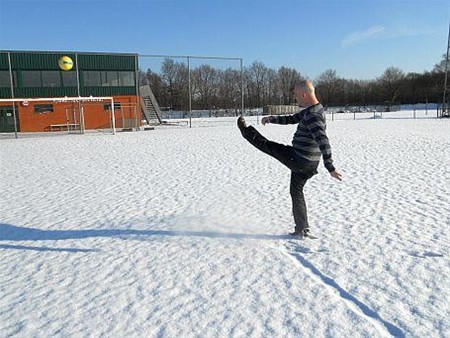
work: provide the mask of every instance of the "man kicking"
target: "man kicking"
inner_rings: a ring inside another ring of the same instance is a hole
[[[309,227],[306,204],[304,198],[303,189],[308,179],[317,174],[317,168],[322,155],[324,164],[330,175],[341,182],[342,176],[333,165],[331,149],[326,132],[326,119],[323,106],[318,102],[313,84],[309,81],[300,81],[295,83],[294,91],[298,105],[304,109],[292,115],[280,116],[267,116],[262,119],[263,126],[268,123],[279,124],[298,124],[291,146],[279,144],[268,140],[257,131],[254,127],[246,125],[245,119],[241,116],[237,119],[237,124],[244,138],[258,149],[280,161],[291,170],[290,192],[292,199],[292,207],[295,224],[294,232],[289,234],[298,237],[309,237]]]

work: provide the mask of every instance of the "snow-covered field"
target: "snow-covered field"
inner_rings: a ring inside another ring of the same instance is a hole
[[[77,135],[0,140],[0,190],[0,337],[39,337],[390,337],[450,337],[450,120],[426,119],[380,119],[328,121],[328,130],[336,165],[345,177],[343,182],[334,181],[322,167],[305,187],[312,231],[320,239],[304,241],[289,239],[285,234],[293,228],[289,191],[289,170],[246,143],[233,123],[210,128],[158,128],[153,131],[131,133]],[[265,136],[289,144],[296,126],[256,125]]]

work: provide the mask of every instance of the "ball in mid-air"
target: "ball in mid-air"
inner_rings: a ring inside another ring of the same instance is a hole
[[[62,56],[58,61],[58,63],[59,67],[63,70],[68,70],[72,69],[73,66],[73,62],[71,58],[67,56]]]

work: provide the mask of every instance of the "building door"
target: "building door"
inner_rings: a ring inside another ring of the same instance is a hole
[[[11,132],[15,132],[14,121],[14,117],[13,106],[0,106],[0,132],[6,133]],[[17,127],[17,131],[20,131],[19,119],[19,115],[18,110],[16,105],[16,115]]]

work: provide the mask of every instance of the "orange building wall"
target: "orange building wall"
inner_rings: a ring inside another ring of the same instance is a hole
[[[78,112],[79,102],[54,102],[50,101],[46,102],[42,101],[37,102],[30,100],[27,106],[20,102],[15,102],[18,109],[20,132],[40,132],[55,131],[59,129],[53,125],[72,123],[80,124],[80,115]],[[114,101],[115,105],[120,102],[121,104],[121,109],[115,109],[115,114],[116,128],[129,127],[136,127],[136,119],[137,121],[137,126],[141,126],[141,110],[140,106],[136,107],[136,96],[115,96]],[[110,101],[100,101],[92,102],[84,101],[82,104],[84,112],[84,124],[86,130],[93,129],[102,129],[111,128],[111,120],[109,110],[104,109],[104,104],[110,104]],[[38,104],[53,104],[53,112],[45,113],[36,113],[34,106]],[[6,106],[12,104],[1,103]]]

